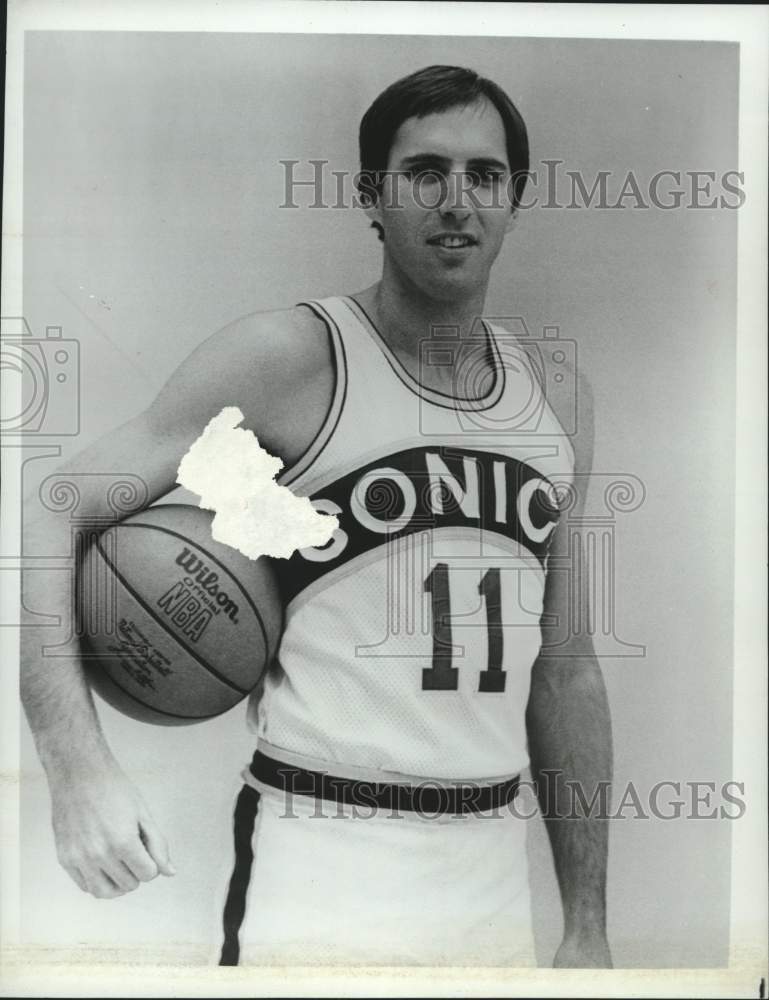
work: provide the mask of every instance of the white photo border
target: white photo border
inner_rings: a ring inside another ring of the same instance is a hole
[[[758,996],[759,978],[767,976],[767,768],[766,579],[762,552],[766,552],[766,464],[767,238],[767,103],[769,12],[759,5],[531,4],[396,2],[358,2],[218,0],[113,0],[108,4],[94,0],[8,0],[2,314],[22,315],[22,136],[24,32],[32,30],[397,34],[724,41],[740,45],[739,155],[747,206],[739,216],[736,454],[733,772],[748,782],[749,810],[733,828],[730,966],[724,969],[595,971],[460,969],[248,969],[132,967],[131,980],[133,996],[439,996],[443,995],[615,997]],[[19,951],[19,714],[17,629],[0,627],[0,659],[3,664],[0,736],[3,778],[0,817],[0,881],[4,995],[61,996],[125,995],[126,968],[103,964],[27,965]],[[12,568],[12,553],[18,553],[20,448],[6,447],[2,450],[3,500],[0,530],[0,569]],[[18,621],[18,572],[0,575],[2,621]]]

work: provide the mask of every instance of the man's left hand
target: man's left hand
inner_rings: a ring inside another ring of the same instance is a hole
[[[585,936],[571,936],[564,938],[555,956],[553,964],[553,968],[613,968],[611,955],[606,937],[602,934],[593,934]]]

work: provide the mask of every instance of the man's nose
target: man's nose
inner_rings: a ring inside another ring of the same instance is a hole
[[[471,195],[471,185],[463,172],[450,172],[445,179],[445,195],[440,206],[440,214],[450,214],[463,219],[469,217],[472,208]]]

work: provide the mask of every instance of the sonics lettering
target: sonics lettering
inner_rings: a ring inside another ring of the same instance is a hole
[[[469,527],[500,534],[519,543],[545,567],[548,547],[560,513],[553,485],[531,466],[500,453],[442,447],[411,449],[383,457],[321,489],[311,498],[316,511],[338,515],[340,526],[327,546],[299,550],[287,561],[275,561],[286,604],[311,583],[335,567],[389,541],[415,532],[446,527]]]

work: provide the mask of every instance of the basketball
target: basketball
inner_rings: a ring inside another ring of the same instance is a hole
[[[180,725],[193,723],[225,713],[254,690],[278,648],[282,625],[282,609],[275,575],[267,559],[251,560],[233,548],[211,539],[212,513],[191,506],[168,504],[145,510],[104,531],[88,549],[81,565],[78,583],[78,624],[84,663],[93,689],[112,706],[135,719],[156,724]]]

